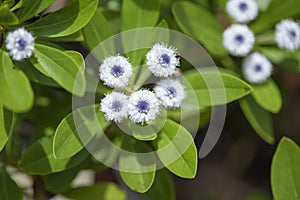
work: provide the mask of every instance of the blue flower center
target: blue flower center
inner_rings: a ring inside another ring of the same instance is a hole
[[[117,65],[114,65],[111,70],[111,72],[114,77],[118,77],[122,75],[123,75],[124,71],[124,70],[121,66]]]
[[[235,39],[235,41],[239,44],[245,43],[244,42],[245,39],[243,35],[239,34],[237,34],[234,39]]]
[[[149,103],[148,102],[144,100],[140,100],[136,106],[139,112],[142,113],[147,113],[149,110]]]
[[[122,108],[122,103],[119,101],[117,100],[113,102],[112,105],[112,110],[116,112],[120,112]]]
[[[176,93],[177,95],[176,90],[174,87],[168,87],[167,89],[170,96],[172,97],[176,97]]]
[[[168,65],[169,63],[170,65],[170,56],[166,54],[162,54],[161,56],[161,60],[160,58],[162,64]]]
[[[290,36],[293,40],[295,38],[297,34],[296,33],[294,30],[290,30],[289,33]]]
[[[248,9],[248,5],[244,2],[241,2],[239,5],[239,9],[244,12],[245,11]]]
[[[261,72],[262,70],[262,65],[260,64],[256,64],[254,68],[255,72]]]
[[[26,40],[25,40],[22,38],[20,38],[17,42],[19,51],[20,50],[24,50],[25,49],[27,44]]]

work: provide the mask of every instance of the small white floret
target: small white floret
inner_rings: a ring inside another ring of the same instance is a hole
[[[229,0],[226,5],[226,10],[229,15],[236,21],[240,23],[247,23],[253,20],[257,17],[258,13],[258,8],[257,4],[255,0]]]
[[[133,72],[132,66],[126,58],[122,56],[118,55],[116,56],[110,56],[106,58],[100,66],[99,69],[100,74],[100,78],[104,83],[106,85],[113,88],[123,88],[127,86],[128,85]]]
[[[253,33],[246,25],[236,24],[232,25],[225,30],[223,34],[223,43],[224,47],[228,50],[231,55],[238,56],[244,56],[248,54],[252,49],[255,41],[255,38]]]
[[[14,60],[18,61],[29,58],[32,54],[33,49],[34,51],[34,41],[35,39],[31,33],[27,31],[23,28],[20,28],[13,31],[9,32],[6,38],[6,47],[9,52],[9,54],[13,59]]]
[[[293,51],[299,49],[300,45],[300,27],[298,23],[291,20],[282,20],[281,22],[276,25],[275,35],[275,39],[279,47],[284,49]]]
[[[100,109],[103,113],[104,111],[105,118],[109,121],[120,122],[124,119],[128,117],[128,98],[125,94],[117,92],[113,92],[111,93],[106,95],[101,101],[100,105]]]
[[[186,95],[184,87],[180,81],[179,80],[171,79],[162,79],[164,80],[160,80],[154,88],[155,93],[158,98],[163,106],[166,108],[179,108],[181,105],[183,100],[185,99]]]
[[[156,118],[160,111],[159,102],[157,98],[153,92],[146,90],[138,90],[140,91],[133,92],[129,98],[129,115],[130,119],[134,121],[136,123],[143,123],[154,120]]]
[[[173,47],[168,47],[167,45],[157,43],[159,44],[155,44],[147,54],[146,57],[146,64],[151,72],[152,72],[154,76],[161,77],[168,77],[174,75],[176,72],[176,67],[180,66],[179,60],[179,56],[177,51],[178,50]]]
[[[268,79],[271,76],[272,72],[272,67],[273,69],[271,62],[263,55],[259,53],[255,52],[248,56],[244,61],[242,67],[242,69],[244,77],[248,82],[253,83],[262,83]]]

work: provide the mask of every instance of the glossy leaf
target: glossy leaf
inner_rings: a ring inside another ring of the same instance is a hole
[[[0,139],[1,137],[0,144],[0,151],[2,150],[6,143],[8,139],[8,134],[6,130],[5,123],[4,113],[4,109],[2,105],[0,105]]]
[[[98,0],[73,0],[61,9],[52,13],[29,25],[25,27],[27,30],[32,31],[35,35],[39,36],[50,37],[60,37],[69,35],[76,32],[86,25],[93,16],[98,4]]]
[[[146,200],[162,199],[165,200],[176,200],[175,190],[175,186],[173,182],[172,178],[169,173],[166,170],[162,169],[158,171],[157,170],[155,180],[152,186],[149,191],[145,193]]]
[[[92,50],[103,41],[108,38],[112,35],[109,24],[105,17],[103,15],[100,9],[98,8],[95,13],[94,15],[87,25],[83,28],[83,32],[85,40],[85,43],[89,50]],[[114,48],[113,44],[112,43],[111,48]]]
[[[105,119],[103,112],[99,112],[99,107],[91,106],[87,106],[78,109],[71,113],[63,119],[57,128],[55,134],[54,138],[53,149],[54,155],[58,158],[68,158],[74,155],[83,149],[84,145],[88,144],[91,140],[96,134],[100,137],[103,133],[103,131],[107,128],[110,123]],[[85,132],[84,137],[78,135],[78,132]]]
[[[122,179],[129,188],[140,193],[143,193],[149,190],[154,181],[156,170],[156,165],[154,156],[151,154],[143,154],[152,151],[145,143],[141,142],[129,137],[124,137],[123,144],[122,148],[127,151],[122,151],[120,155],[119,162],[119,166],[120,174]]]
[[[1,0],[0,3],[1,1],[1,6],[5,6],[6,5],[10,8],[11,7],[15,4],[15,0]]]
[[[40,84],[53,87],[60,87],[54,80],[46,76],[39,71],[34,67],[30,61],[26,60],[21,62],[16,63],[16,64],[25,74],[30,80],[31,81]]]
[[[35,16],[44,10],[52,4],[53,4],[55,0],[41,0],[37,1],[27,0],[22,0],[22,7],[19,12],[20,13],[19,16],[21,22],[25,21]]]
[[[11,133],[13,127],[14,121],[14,116],[11,112],[6,110],[3,106],[3,105],[0,104],[0,138],[0,151],[3,149],[8,140],[9,136]]]
[[[72,189],[68,192],[63,195],[67,197],[74,200],[87,200],[85,199],[94,200],[100,200],[98,199],[105,200],[126,200],[126,193],[120,187],[113,183],[105,182],[101,182],[95,184],[91,186],[80,187]]]
[[[84,41],[84,37],[82,31],[82,29],[78,30],[80,31],[76,31],[76,32],[66,36],[50,38],[43,38],[43,41],[39,41],[40,43],[48,41],[59,42],[82,42]]]
[[[10,10],[8,6],[6,4],[5,6],[1,6],[0,9],[0,24],[3,25],[15,25],[19,23],[19,20],[15,14],[11,11]]]
[[[279,200],[300,200],[300,173],[299,169],[300,163],[300,150],[298,145],[290,139],[284,137],[280,142],[273,158],[271,169],[271,180],[272,190],[274,197],[274,199]]]
[[[175,20],[182,31],[192,37],[198,41],[211,53],[216,56],[226,56],[227,52],[222,43],[222,34],[223,30],[213,14],[208,11],[208,10],[188,1],[180,1],[173,4],[172,10]]]
[[[138,125],[134,123],[132,123],[132,121],[128,119],[123,121],[122,126],[124,126],[124,129],[128,130],[129,133],[138,140],[145,141],[151,141],[156,139],[157,138],[157,134],[162,126],[163,126],[164,120],[166,117],[166,113],[162,111],[156,118],[156,119],[150,122],[143,126],[142,125]]]
[[[259,48],[259,51],[265,55],[271,62],[277,65],[275,66],[281,69],[299,73],[300,71],[300,51],[291,52],[281,49],[273,47],[265,47],[263,48]]]
[[[134,51],[130,51],[132,52],[127,53],[127,55],[130,59],[130,60],[133,65],[133,66],[137,66],[141,65],[146,55],[149,50],[149,48],[141,48],[140,50],[140,46],[144,46],[150,47],[154,44],[159,42],[162,43],[169,44],[169,40],[170,34],[167,30],[169,27],[166,21],[162,20],[154,27],[159,28],[165,28],[165,30],[163,29],[154,29],[156,28],[145,30],[139,30],[137,35],[135,37],[134,41],[126,39],[126,37],[123,41],[124,47],[126,47],[130,49],[137,49]],[[135,34],[135,32],[134,32],[133,32],[128,35]],[[146,34],[148,35],[145,39],[144,35]],[[127,38],[128,38],[132,36],[128,36]]]
[[[160,10],[160,5],[159,0],[124,0],[122,4],[122,10],[121,14],[122,22],[122,29],[123,31],[135,28],[144,27],[150,27],[154,26],[157,22],[159,15]]]
[[[270,112],[274,113],[278,113],[280,110],[282,106],[282,100],[279,88],[278,87],[275,82],[271,79],[267,80],[264,84],[256,85],[252,85],[253,89],[253,92],[251,93],[257,103],[263,108]]]
[[[85,84],[84,67],[80,66],[85,62],[81,56],[81,64],[78,60],[78,53],[74,52],[70,54],[70,51],[65,52],[51,47],[39,44],[36,44],[34,52],[37,58],[38,59],[31,59],[32,64],[42,73],[47,76],[53,79],[60,85],[69,92],[79,96],[83,95],[85,91]]]
[[[167,119],[163,128],[159,134],[158,138],[153,142],[158,156],[163,164],[173,173],[183,178],[194,178],[196,174],[198,162],[197,151],[194,141],[192,136],[186,129],[175,122],[169,119]]]
[[[30,146],[26,151],[22,157],[21,163],[20,165],[22,169],[31,174],[45,175],[54,173],[62,171],[73,168],[85,159],[88,155],[87,151],[82,151],[73,157],[65,159],[56,159],[53,154],[53,137],[43,137]]]
[[[121,15],[122,23],[122,29],[123,31],[135,28],[146,27],[154,27],[158,20],[160,8],[160,4],[159,0],[154,0],[150,1],[146,0],[125,0],[123,2]],[[145,49],[141,49],[141,46],[145,46],[146,41],[144,40],[151,41],[154,39],[153,38],[147,37],[143,34],[139,33],[139,31],[134,31],[130,33],[130,36],[123,35],[123,42],[124,49],[127,48],[131,50],[136,48],[136,51],[130,52],[128,55],[131,59],[133,66],[138,66],[141,64],[142,60],[145,55],[146,51]],[[129,38],[135,38],[133,40]],[[127,54],[126,50],[125,51]]]
[[[242,111],[252,127],[261,138],[267,142],[267,143],[272,144],[274,143],[274,138],[273,127],[272,118],[271,114],[262,108],[258,105],[257,104],[251,96],[248,96],[240,100],[240,104]]]
[[[12,180],[7,172],[1,166],[0,171],[0,199],[3,200],[21,200],[23,199],[23,195],[21,190],[16,183]]]
[[[266,10],[272,1],[273,0],[256,0],[257,5],[259,9],[259,10],[264,11]]]
[[[77,166],[74,168],[60,172],[48,175],[43,178],[46,188],[50,191],[54,193],[61,193],[66,192],[71,188],[71,184],[74,179],[82,167],[82,163],[81,165]]]
[[[5,107],[16,112],[23,112],[27,111],[31,108],[33,104],[34,98],[33,92],[29,81],[22,71],[15,67],[11,59],[7,53],[1,50],[0,51],[0,87],[1,95],[0,102]]]
[[[184,75],[191,86],[197,97],[200,106],[209,106],[226,104],[239,99],[249,94],[252,90],[251,86],[239,78],[231,74],[216,70],[211,70],[208,68],[204,69],[198,72],[194,70],[186,72]]]
[[[300,1],[298,0],[291,0],[283,2],[280,0],[272,0],[266,11],[260,14],[250,27],[255,32],[261,32],[270,28],[275,24],[279,22],[283,19],[295,16],[300,14]]]

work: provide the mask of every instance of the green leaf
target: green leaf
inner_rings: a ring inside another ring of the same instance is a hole
[[[7,52],[0,50],[0,87],[1,95],[0,102],[7,108],[16,112],[26,112],[32,108],[34,99],[34,95],[29,81],[22,71],[15,67],[12,61]]]
[[[196,174],[198,162],[197,151],[192,135],[183,127],[175,122],[169,119],[165,120],[165,125],[159,134],[159,136],[153,143],[156,148],[157,154],[161,161],[166,167],[168,169],[173,173],[183,178],[194,178]]]
[[[226,49],[223,47],[222,38],[223,29],[222,28],[216,19],[216,17],[206,9],[199,6],[191,2],[185,1],[180,1],[173,4],[172,10],[175,20],[182,31],[192,37],[198,41],[211,53],[216,56],[222,57],[228,55]]]
[[[270,112],[274,113],[278,113],[280,110],[282,106],[282,100],[279,88],[278,87],[275,82],[271,79],[270,79],[265,82],[265,83],[257,85],[252,85],[253,89],[253,92],[251,93],[257,103],[263,108]]]
[[[156,171],[156,167],[155,158],[153,154],[146,154],[152,150],[144,143],[136,140],[130,137],[124,136],[123,145],[123,149],[126,149],[126,151],[122,151],[120,155],[119,162],[119,168],[120,174],[122,179],[129,188],[140,193],[144,193],[149,190],[154,181]]]
[[[122,31],[129,30],[134,28],[147,27],[154,27],[158,20],[159,14],[160,4],[159,0],[154,0],[150,1],[146,0],[124,0],[123,3],[121,15],[122,21]],[[141,48],[141,46],[145,46],[145,43],[151,41],[151,44],[153,44],[153,40],[158,38],[156,38],[158,34],[155,34],[156,37],[146,37],[138,31],[133,31],[129,33],[131,34],[125,35],[123,33],[123,43],[125,53],[127,48],[133,50],[131,49],[136,49],[136,51],[131,52],[127,55],[130,59],[133,66],[139,66],[147,50]],[[134,37],[134,40],[129,39]]]
[[[87,25],[83,28],[83,32],[85,40],[84,42],[89,49],[90,50],[92,50],[103,41],[108,38],[112,35],[109,24],[105,17],[103,15],[100,9],[101,8],[98,8],[95,13],[94,15]],[[113,49],[114,49],[114,44],[112,43],[110,47]]]
[[[53,137],[43,137],[31,145],[26,151],[23,155],[20,166],[28,173],[32,174],[45,175],[54,173],[62,171],[73,168],[82,162],[88,155],[87,151],[82,151],[73,157],[65,159],[56,159],[53,154]]]
[[[259,50],[262,53],[273,63],[277,65],[275,66],[281,69],[299,73],[300,71],[300,52],[299,50],[294,52],[292,52],[277,48],[273,47],[260,47]]]
[[[0,103],[0,139],[1,137],[0,144],[0,151],[2,150],[6,143],[8,139],[8,133],[7,133],[5,125],[4,110],[3,106]]]
[[[96,106],[88,106],[80,108],[71,113],[64,118],[58,126],[55,133],[53,145],[53,149],[54,155],[58,158],[68,158],[79,152],[84,146],[84,145],[88,144],[91,140],[96,135],[100,137],[103,133],[110,123],[105,119],[103,112],[99,112],[99,106],[94,107]],[[77,132],[85,132],[85,137],[79,136]]]
[[[149,50],[149,49],[152,46],[156,43],[160,42],[161,43],[169,44],[170,33],[168,30],[169,27],[166,21],[163,18],[155,27],[157,28],[144,29],[140,29],[137,31],[133,31],[123,34],[123,40],[124,52],[128,52],[127,48],[128,49],[132,52],[130,52],[126,54],[130,59],[131,63],[135,66],[139,66],[145,58],[145,56]],[[135,37],[134,41],[128,39],[135,35],[134,37]],[[148,35],[145,39],[144,35]],[[143,47],[149,47],[149,48],[140,48]],[[132,51],[130,50],[135,49],[137,50]],[[160,28],[166,28],[164,29],[158,29]]]
[[[271,113],[269,113],[258,105],[257,104],[251,96],[248,96],[240,100],[240,104],[242,111],[252,127],[261,138],[265,141],[270,144],[273,144],[274,142],[273,126]]]
[[[95,13],[98,4],[98,0],[72,0],[71,2],[61,9],[52,13],[29,25],[25,26],[26,29],[33,32],[36,36],[53,37],[60,37],[69,35],[76,32],[86,25]]]
[[[43,44],[43,42],[47,41],[60,42],[82,42],[84,41],[84,37],[82,31],[83,30],[80,30],[76,32],[66,36],[51,38],[46,38],[40,37],[42,39],[38,41]]]
[[[37,59],[31,58],[30,60],[34,66],[42,73],[47,76],[53,79],[60,85],[69,92],[82,97],[85,92],[86,84],[84,73],[84,61],[81,55],[81,63],[78,58],[80,56],[77,52],[71,51],[66,52],[47,46],[36,43],[34,52]]]
[[[300,153],[299,146],[289,138],[284,137],[280,142],[273,158],[271,169],[271,183],[273,195],[275,200],[300,200],[300,173],[299,169],[300,163]]]
[[[264,11],[266,10],[272,1],[273,0],[256,0],[257,5],[259,9],[259,10]]]
[[[61,193],[66,192],[71,188],[71,184],[74,179],[80,170],[83,166],[83,164],[79,165],[74,168],[64,171],[48,175],[43,178],[45,185],[47,189],[48,190],[54,193]]]
[[[152,186],[149,191],[145,193],[145,196],[147,200],[161,199],[166,200],[176,200],[175,193],[175,187],[172,178],[168,172],[166,170],[162,169],[158,171],[157,170],[155,180]]]
[[[5,6],[5,5],[9,7],[9,8],[13,6],[15,3],[15,1],[13,0],[4,0],[0,1],[1,2],[1,6]]]
[[[13,127],[14,121],[14,117],[13,113],[12,113],[8,111],[4,108],[3,109],[3,105],[0,104],[0,138],[0,151],[3,149],[8,140],[9,136],[11,133]]]
[[[144,125],[139,125],[134,123],[129,119],[124,120],[122,123],[123,128],[122,129],[128,130],[129,133],[138,140],[144,141],[148,141],[155,140],[157,137],[157,133],[159,132],[159,128],[163,126],[164,120],[166,117],[166,112],[164,112],[162,111],[159,116],[156,117],[156,119]]]
[[[16,67],[17,65],[25,74],[30,80],[31,81],[40,84],[53,87],[60,87],[54,80],[46,76],[36,69],[29,60],[27,60],[20,62],[16,63]]]
[[[3,25],[15,25],[19,23],[19,20],[15,14],[11,11],[10,10],[8,6],[6,5],[0,7],[0,24]]]
[[[160,11],[160,5],[159,0],[124,0],[122,4],[121,19],[122,17],[122,31],[123,31],[135,28],[144,27],[151,27],[155,25],[156,24],[159,17]]]
[[[258,33],[266,30],[270,28],[275,24],[282,20],[283,19],[288,18],[299,15],[300,13],[300,1],[298,0],[290,0],[283,3],[281,0],[272,0],[266,11],[260,14],[256,20],[250,26],[250,27],[254,32]]]
[[[23,195],[21,190],[18,186],[10,177],[6,171],[1,166],[0,171],[0,199],[3,200],[21,200],[23,199]]]
[[[208,68],[199,68],[200,71],[192,70],[185,73],[184,75],[188,82],[190,84],[198,99],[199,106],[210,106],[226,104],[239,99],[249,94],[252,90],[251,86],[239,78],[233,75],[226,72],[212,69]]]
[[[19,16],[21,22],[25,21],[35,16],[44,10],[52,4],[53,4],[55,0],[40,0],[36,1],[28,0],[22,0],[22,7],[19,12],[20,13]]]
[[[9,124],[10,130],[9,137],[4,149],[3,152],[5,152],[6,158],[7,158],[6,162],[15,167],[19,168],[19,162],[21,158],[22,147],[21,146],[21,139],[18,134],[16,134],[15,128],[16,122],[17,120],[15,115],[14,115],[10,125]]]
[[[95,184],[91,186],[88,186],[75,188],[64,194],[65,197],[75,200],[85,200],[87,199],[92,200],[100,200],[98,199],[105,200],[126,200],[126,193],[117,185],[113,183],[105,182],[101,182]]]

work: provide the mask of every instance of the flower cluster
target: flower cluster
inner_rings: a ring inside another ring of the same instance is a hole
[[[185,89],[180,80],[175,77],[177,67],[180,65],[178,53],[176,49],[163,44],[155,44],[147,54],[146,57],[146,64],[150,72],[157,77],[162,78],[155,86],[152,92],[150,89],[140,88],[136,91],[128,90],[129,85],[133,72],[133,67],[127,58],[119,55],[106,57],[99,67],[99,75],[104,84],[115,89],[111,93],[106,95],[101,101],[100,105],[100,109],[104,114],[107,120],[116,122],[118,123],[127,118],[131,119],[134,123],[144,123],[154,120],[159,115],[161,106],[168,109],[179,108],[186,96]]]
[[[32,53],[32,52],[34,49],[34,41],[35,39],[31,33],[27,31],[23,28],[20,28],[13,31],[9,32],[6,38],[6,47],[9,52],[9,54],[14,60],[19,61],[31,57]]]
[[[228,51],[231,55],[236,56],[242,57],[247,56],[244,60],[242,66],[243,75],[247,81],[258,84],[264,82],[271,76],[272,72],[272,65],[270,61],[263,55],[257,52],[251,52],[253,48],[255,42],[255,38],[254,33],[250,30],[246,24],[256,18],[258,14],[258,8],[257,4],[255,0],[229,0],[226,5],[226,10],[231,17],[237,22],[242,24],[234,24],[229,27],[224,31],[223,36],[223,45]],[[276,25],[275,36],[275,40],[277,44],[280,48],[292,51],[299,49],[300,45],[300,28],[299,24],[291,20],[284,20]]]

